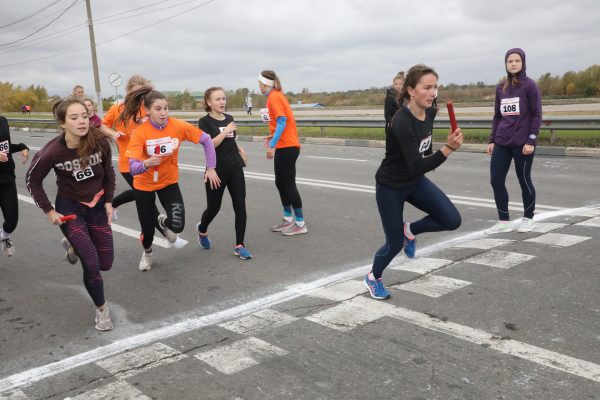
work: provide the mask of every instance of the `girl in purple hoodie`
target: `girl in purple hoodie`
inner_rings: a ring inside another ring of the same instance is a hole
[[[525,52],[519,48],[514,48],[507,51],[505,57],[505,65],[508,77],[496,87],[495,112],[487,152],[491,157],[490,169],[491,183],[497,208],[499,221],[492,227],[486,230],[485,234],[490,234],[514,231],[514,227],[510,222],[508,206],[509,197],[505,182],[513,158],[516,172],[521,188],[524,211],[524,216],[517,228],[517,232],[531,232],[534,227],[533,219],[536,199],[536,195],[531,176],[532,165],[541,122],[542,112],[540,91],[535,82],[526,75]]]

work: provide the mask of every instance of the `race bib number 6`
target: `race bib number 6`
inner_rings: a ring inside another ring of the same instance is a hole
[[[502,115],[504,116],[513,115],[520,115],[519,98],[520,97],[516,97],[512,98],[505,98],[501,100],[500,110]]]
[[[166,137],[152,140],[146,140],[146,146],[147,154],[151,156],[155,154],[161,156],[172,155],[174,147],[171,137]]]
[[[263,108],[259,110],[261,111],[260,112],[261,116],[263,122],[270,122],[269,112],[268,108]]]
[[[92,166],[87,166],[85,169],[81,170],[82,169],[75,170],[73,171],[73,175],[76,181],[79,182],[92,177],[94,176],[94,173],[91,167]]]
[[[1,142],[0,143],[0,152],[8,153],[9,151],[9,144],[8,140],[6,140]]]

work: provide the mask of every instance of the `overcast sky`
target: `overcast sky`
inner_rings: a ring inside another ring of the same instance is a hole
[[[543,73],[561,74],[570,70],[578,71],[600,62],[600,0],[548,0],[544,1],[506,0],[497,1],[465,0],[396,1],[392,0],[127,0],[91,0],[95,31],[102,95],[108,98],[115,90],[108,82],[109,73],[117,72],[127,79],[131,74],[140,73],[154,81],[159,90],[203,90],[215,84],[230,89],[246,87],[257,91],[257,75],[263,69],[273,69],[279,74],[285,91],[297,92],[307,87],[311,92],[359,89],[387,86],[397,72],[417,63],[425,63],[438,70],[441,84],[478,82],[495,83],[504,73],[504,53],[508,48],[521,47],[527,53],[527,74],[536,80]],[[0,72],[0,81],[9,81],[17,85],[42,84],[52,94],[65,95],[77,83],[83,84],[88,94],[95,93],[84,0],[0,0]],[[10,44],[35,32],[75,2],[74,6],[55,22],[29,38]],[[16,24],[6,26],[55,2],[53,6],[33,17]],[[134,33],[129,33],[147,25],[151,26]]]

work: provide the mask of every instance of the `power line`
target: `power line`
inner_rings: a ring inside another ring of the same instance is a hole
[[[5,25],[1,26],[0,25],[0,29],[1,29],[17,24],[26,20],[33,17],[33,16],[37,15],[56,4],[63,0],[56,0],[54,1],[48,5],[43,7],[24,17],[19,18],[19,19]]]
[[[62,11],[57,17],[52,20],[47,24],[38,29],[32,33],[24,37],[8,43],[0,44],[0,47],[11,45],[15,43],[19,42],[32,36],[38,33],[56,21],[61,17],[70,9],[77,3],[81,0],[75,0],[72,4]]]

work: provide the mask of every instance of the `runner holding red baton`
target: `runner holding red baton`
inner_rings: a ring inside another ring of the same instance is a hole
[[[76,214],[67,214],[69,215],[65,215],[61,217],[60,216],[60,221],[63,222],[74,220],[78,217],[77,216]]]

